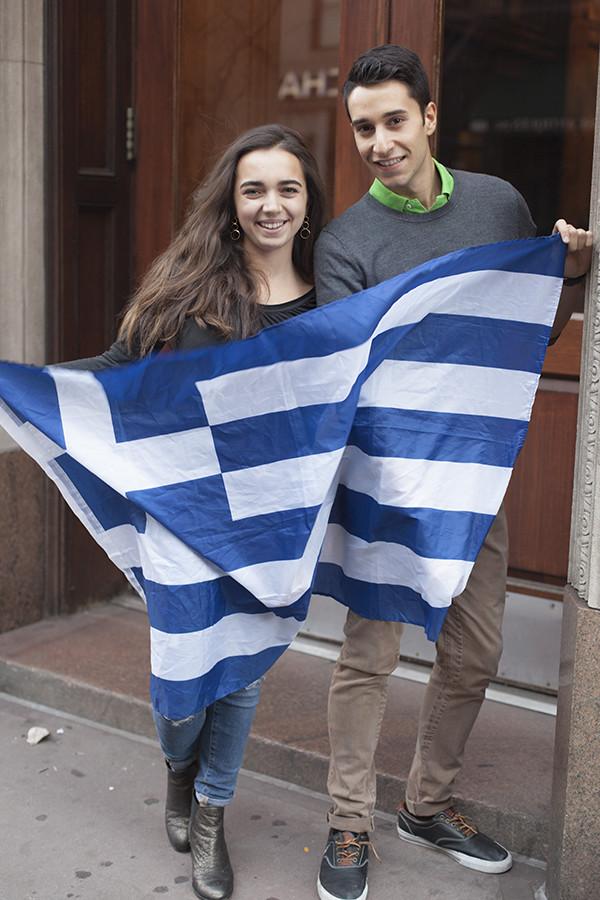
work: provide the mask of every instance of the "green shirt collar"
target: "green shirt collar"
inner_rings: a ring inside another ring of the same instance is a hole
[[[369,190],[370,195],[386,206],[397,211],[409,213],[424,213],[433,211],[445,205],[451,197],[454,187],[454,179],[450,172],[440,162],[433,160],[441,180],[441,192],[428,210],[418,199],[404,197],[395,193],[385,186],[379,179],[375,179]]]

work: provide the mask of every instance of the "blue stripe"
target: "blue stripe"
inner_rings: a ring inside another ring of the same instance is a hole
[[[328,563],[319,563],[315,583],[314,592],[333,598],[364,618],[375,620],[403,622],[423,627],[429,640],[437,640],[447,614],[447,609],[440,609],[429,606],[418,593],[407,587],[382,584],[374,584],[347,577],[339,566]]]
[[[222,477],[212,476],[207,478],[128,493],[138,507],[151,515],[184,543],[224,570],[229,571],[262,562],[300,558],[303,554],[318,512],[318,507],[283,510],[232,521]]]
[[[418,410],[401,410],[369,407],[357,410],[349,442],[370,456],[439,460],[476,463],[506,467],[512,467],[526,436],[528,423],[524,421],[460,414],[426,412]]]
[[[200,394],[195,386],[196,377],[193,366],[170,368],[144,362],[144,365],[132,365],[120,369],[94,372],[95,377],[102,383],[107,396],[111,412],[116,442],[124,442],[159,435],[179,432],[207,426],[207,419]],[[111,377],[118,373],[119,377]]]
[[[458,274],[470,271],[495,270],[549,276],[562,279],[567,249],[561,237],[557,235],[492,243],[456,251],[431,261],[432,269],[449,268],[448,274]]]
[[[156,389],[159,399],[161,378],[174,385],[179,378],[188,381],[209,379],[229,373],[288,360],[325,356],[357,345],[368,339],[382,316],[400,296],[418,286],[449,276],[484,270],[509,271],[562,277],[566,248],[559,236],[493,244],[457,251],[431,261],[362,292],[308,312],[265,329],[252,338],[202,350],[165,355],[157,368]],[[151,357],[122,369],[100,371],[97,376],[107,388],[126,374],[127,379],[144,379],[144,368],[153,365]]]
[[[199,678],[183,681],[168,681],[151,674],[150,681],[151,698],[154,709],[160,714],[172,720],[182,719],[195,714],[220,699],[251,684],[263,675],[285,651],[286,646],[277,646],[252,656],[241,656],[231,657],[221,661],[207,674]]]
[[[469,365],[540,373],[551,329],[539,324],[530,324],[482,317],[439,314],[430,314],[416,324],[399,327],[376,337],[373,343],[374,352],[383,343],[386,359],[429,362],[437,362],[441,360],[446,364]]]
[[[527,371],[538,373],[541,369],[550,330],[541,326],[523,326],[503,321],[451,316],[429,316],[422,323],[393,330],[375,339],[368,364],[345,401],[330,405],[321,404],[252,417],[211,427],[220,466],[225,473],[286,459],[330,451],[344,446],[348,438],[348,431],[357,393],[365,380],[383,359],[418,360],[428,362],[442,358],[450,363],[494,367]],[[487,438],[491,432],[513,432],[513,423],[491,417],[468,417],[454,416],[453,432],[460,419],[477,420],[481,425],[470,424]],[[422,420],[440,418],[440,414],[425,413]]]
[[[145,578],[141,569],[135,568],[134,573],[145,593],[150,624],[155,628],[166,633],[189,633],[203,630],[215,624],[228,615],[239,613],[256,615],[271,612],[247,590],[227,575],[210,582],[185,585],[162,585]],[[310,596],[309,592],[287,607],[277,607],[276,614],[282,618],[295,618],[300,621],[306,618]]]
[[[276,461],[331,451],[345,445],[352,419],[349,413],[353,404],[349,401],[340,404],[316,405],[251,417],[242,420],[210,427],[222,472],[227,472],[270,463]],[[346,405],[348,412],[343,411]]]
[[[495,516],[475,513],[423,508],[401,508],[382,505],[368,495],[351,490],[343,485],[339,485],[329,522],[341,526],[349,533],[369,543],[380,541],[406,547],[424,558],[475,561]]]
[[[47,372],[38,368],[14,363],[0,362],[0,395],[20,421],[29,421],[45,435],[62,448],[66,449],[59,404],[54,380]]]
[[[108,530],[121,525],[130,524],[140,533],[146,532],[146,517],[143,511],[134,504],[118,493],[66,453],[56,458],[56,463],[68,477],[104,530]]]

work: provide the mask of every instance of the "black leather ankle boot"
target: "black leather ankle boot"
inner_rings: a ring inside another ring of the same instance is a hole
[[[193,874],[192,886],[195,893],[202,900],[226,900],[231,897],[233,890],[233,874],[226,845],[223,826],[224,808],[198,804],[194,796],[192,807],[192,817],[190,825],[190,840],[192,856]]]
[[[179,852],[189,852],[190,848],[189,835],[189,828],[191,812],[191,805],[194,792],[194,781],[198,765],[194,764],[181,772],[173,772],[167,763],[168,780],[167,785],[167,793],[165,809],[165,822],[167,834],[170,842],[174,849]]]

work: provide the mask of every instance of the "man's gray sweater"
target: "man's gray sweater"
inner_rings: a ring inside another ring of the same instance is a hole
[[[448,203],[434,211],[425,213],[405,213],[394,210],[367,194],[326,227],[318,240],[315,251],[315,276],[317,292],[317,303],[321,305],[370,287],[422,263],[455,250],[477,245],[535,236],[536,229],[524,199],[512,185],[496,177],[453,170],[454,189]]]

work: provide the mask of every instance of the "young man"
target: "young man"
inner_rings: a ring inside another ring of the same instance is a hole
[[[387,44],[366,52],[353,64],[342,92],[358,152],[375,179],[368,193],[325,229],[316,247],[317,302],[324,304],[369,287],[428,260],[464,247],[533,236],[536,230],[524,199],[510,184],[498,178],[448,169],[431,157],[429,139],[436,129],[436,106],[431,100],[427,76],[417,55],[406,48]],[[462,763],[465,744],[476,719],[488,683],[496,673],[502,647],[501,633],[507,563],[507,530],[505,513],[501,508],[478,557],[465,591],[453,601],[437,645],[437,659],[427,688],[420,717],[416,751],[409,774],[404,804],[398,809],[398,834],[406,840],[442,850],[464,866],[488,873],[504,872],[513,865],[509,851],[465,820],[451,805],[453,785]],[[366,900],[369,834],[373,829],[376,781],[374,759],[385,703],[388,676],[397,665],[402,624],[367,620],[349,611],[345,627],[345,640],[332,678],[329,699],[331,757],[328,784],[332,805],[328,818],[330,830],[320,869],[318,892],[321,900]],[[569,247],[564,288],[553,332],[554,338],[568,320],[591,262],[591,233],[558,221],[555,227]]]

